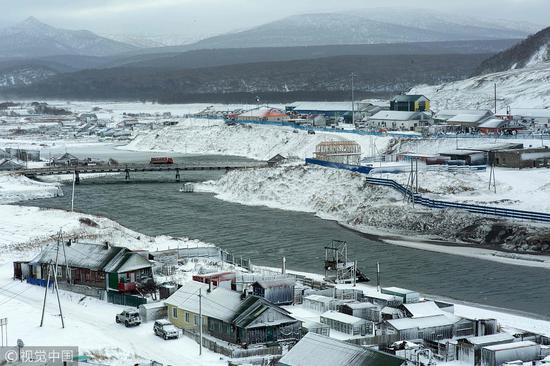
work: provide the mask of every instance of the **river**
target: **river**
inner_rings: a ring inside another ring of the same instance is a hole
[[[477,259],[413,249],[384,243],[343,227],[335,222],[320,219],[312,214],[236,204],[217,199],[211,193],[179,193],[180,184],[174,182],[171,174],[164,175],[141,173],[132,176],[132,183],[125,184],[123,175],[84,180],[75,190],[75,210],[108,217],[131,229],[150,235],[184,236],[215,244],[239,256],[251,259],[254,264],[279,266],[282,256],[286,256],[288,269],[321,273],[323,269],[324,248],[333,238],[348,242],[349,254],[369,277],[375,278],[376,261],[381,263],[382,285],[405,287],[454,299],[550,316],[550,297],[549,270],[511,265]],[[67,209],[70,205],[70,186],[64,186],[65,197],[34,200],[22,203],[26,205]],[[181,180],[196,182],[219,178],[220,172],[186,172]],[[182,157],[178,160],[235,161],[235,158],[214,156],[202,157]],[[145,155],[129,155],[142,159]]]

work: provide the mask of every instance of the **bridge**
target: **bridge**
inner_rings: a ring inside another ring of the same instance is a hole
[[[51,166],[40,168],[21,169],[13,172],[17,174],[23,175],[29,178],[35,178],[40,176],[70,174],[75,174],[75,184],[80,184],[80,174],[99,173],[124,173],[126,182],[130,180],[130,174],[140,172],[175,172],[175,181],[179,182],[181,177],[180,173],[183,171],[223,171],[260,168],[268,166],[267,162],[233,162],[211,163],[200,163],[166,164],[132,163],[126,164],[80,165],[72,166],[68,165],[58,166]]]

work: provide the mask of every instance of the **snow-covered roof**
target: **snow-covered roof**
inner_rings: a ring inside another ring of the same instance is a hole
[[[446,314],[432,301],[423,302],[408,304],[403,304],[403,308],[404,306],[410,314],[411,313],[413,318],[417,318],[441,315]]]
[[[489,344],[497,342],[504,342],[508,341],[511,342],[515,339],[513,335],[506,333],[497,333],[495,334],[475,337],[471,337],[467,338],[468,342],[474,345],[482,345]]]
[[[126,250],[126,248],[113,246],[102,244],[78,243],[73,243],[69,246],[65,245],[63,249],[60,245],[59,252],[57,250],[57,245],[53,244],[46,246],[30,263],[44,263],[55,262],[57,256],[59,265],[64,265],[68,264],[71,267],[94,269],[95,270],[102,269],[117,255]]]
[[[483,348],[485,349],[493,351],[501,351],[505,350],[522,348],[536,346],[540,346],[536,343],[531,341],[522,341],[518,342],[515,342],[496,345],[488,346]]]
[[[202,300],[202,311],[205,316],[229,322],[231,321],[239,308],[241,303],[240,293],[219,287],[213,287],[212,291],[208,292],[209,285],[194,281],[190,281],[184,285],[167,299],[166,298],[165,303],[196,314],[199,314],[199,297],[198,299],[199,290],[201,290]]]
[[[498,118],[492,118],[485,121],[478,125],[479,128],[499,128],[507,124],[509,122]]]
[[[286,114],[280,110],[275,108],[267,107],[268,106],[264,107],[261,107],[249,110],[238,115],[241,117],[254,117],[261,118],[277,116],[286,116]]]
[[[304,299],[306,299],[310,301],[321,302],[327,304],[328,304],[334,300],[336,299],[330,297],[319,295],[312,294],[314,295],[309,295],[304,297]]]
[[[411,120],[420,119],[421,112],[392,111],[384,110],[378,112],[369,118],[371,120],[389,120],[406,121]]]
[[[405,363],[404,359],[391,355],[344,342],[317,334],[309,331],[278,363],[284,366],[346,366],[350,365],[361,366],[399,366]]]
[[[401,298],[394,295],[391,295],[378,292],[377,291],[363,290],[363,292],[364,296],[375,299],[378,299],[388,301],[392,301],[401,300]]]
[[[403,288],[397,287],[385,287],[381,289],[383,290],[381,291],[389,291],[394,293],[403,294],[413,294],[417,292],[415,291]]]
[[[338,312],[333,310],[329,310],[321,315],[321,319],[325,318],[333,320],[344,323],[351,324],[364,323],[367,321],[364,319],[356,317],[346,314]]]
[[[410,318],[392,319],[387,321],[391,326],[398,330],[413,329],[413,328],[424,329],[434,327],[449,326],[454,324],[460,320],[460,318],[450,314],[445,314],[441,315],[431,316],[426,317],[416,318]]]
[[[343,305],[353,309],[358,309],[373,308],[377,308],[378,306],[372,303],[366,302],[360,302],[356,303],[350,303]]]
[[[486,116],[492,113],[488,110],[484,110],[462,109],[452,109],[450,110],[440,110],[436,113],[435,118],[437,119],[441,119],[445,120],[453,117],[459,115],[471,115]]]
[[[348,111],[352,111],[352,102],[317,102],[303,101],[299,101],[291,104],[286,107],[291,108],[297,111],[318,111],[327,112]]]
[[[420,99],[428,99],[423,95],[399,95],[395,97],[394,96],[393,101],[400,102],[414,102]]]
[[[267,289],[265,288],[280,287],[290,287],[294,285],[295,284],[295,280],[290,278],[282,279],[264,279],[256,281],[252,286],[257,285],[262,288]]]
[[[458,114],[448,119],[447,122],[472,123],[478,123],[485,119],[487,115],[475,114]]]

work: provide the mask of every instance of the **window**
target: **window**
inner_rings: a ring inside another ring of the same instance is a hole
[[[200,316],[194,315],[194,323],[197,327],[199,323],[199,317]]]
[[[190,316],[189,312],[185,312],[185,322],[189,323],[190,321]]]
[[[178,317],[177,310],[178,310],[177,307],[173,307],[172,310],[172,314],[173,318],[177,318]]]

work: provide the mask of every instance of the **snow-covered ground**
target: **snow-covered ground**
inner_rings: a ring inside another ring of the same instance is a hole
[[[431,101],[432,110],[451,109],[494,109],[494,84],[497,83],[497,97],[498,107],[504,109],[508,106],[522,108],[548,108],[550,104],[550,94],[547,89],[550,81],[550,63],[546,62],[529,67],[490,74],[459,81],[434,86],[422,85],[415,87],[408,92],[408,94],[421,94],[427,96]]]
[[[134,140],[124,147],[126,149],[140,151],[172,151],[184,153],[236,155],[265,160],[279,154],[288,157],[294,157],[302,159],[306,157],[312,157],[316,145],[324,141],[355,141],[360,144],[365,156],[374,150],[383,151],[391,139],[390,137],[384,137],[362,136],[350,133],[340,133],[318,132],[312,135],[306,131],[283,127],[256,125],[248,125],[226,126],[222,120],[210,120],[189,118],[174,126],[166,127],[160,130],[140,134]]]

